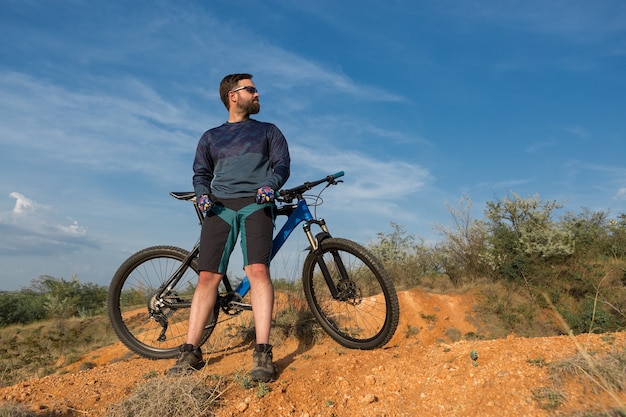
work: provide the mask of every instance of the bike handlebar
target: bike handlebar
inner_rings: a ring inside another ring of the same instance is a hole
[[[322,179],[310,182],[306,182],[296,187],[290,189],[282,190],[278,191],[277,198],[281,201],[289,203],[296,198],[301,198],[303,193],[311,189],[320,184],[326,182],[330,185],[336,185],[338,182],[335,180],[345,175],[344,171],[340,171],[336,173],[329,175]]]
[[[330,185],[335,185],[339,182],[336,179],[344,176],[344,171],[340,171],[334,174],[329,175],[322,179],[310,182],[306,182],[299,186],[289,189],[281,190],[276,193],[278,200],[288,203],[292,201],[296,198],[301,198],[303,193],[326,181]],[[195,198],[195,194],[192,190],[191,192],[170,192],[170,195],[180,200],[192,200]]]

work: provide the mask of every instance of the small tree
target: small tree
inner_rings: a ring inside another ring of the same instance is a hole
[[[608,225],[609,235],[609,253],[616,259],[622,259],[626,257],[626,214],[622,213],[615,219],[610,220]]]
[[[494,202],[487,202],[487,207],[485,211],[489,233],[490,252],[488,258],[491,267],[508,280],[523,282],[527,285],[545,285],[546,271],[552,263],[562,261],[574,253],[574,239],[570,232],[559,223],[553,221],[552,217],[555,211],[562,208],[562,204],[555,201],[542,203],[537,195],[529,198],[523,198],[512,192],[512,198],[507,197]]]
[[[609,240],[608,219],[608,214],[605,212],[593,212],[584,207],[582,213],[578,214],[574,214],[569,212],[564,215],[562,220],[566,229],[572,235],[575,245],[575,253],[577,257],[589,259],[601,258],[606,256],[610,246]]]
[[[405,229],[401,226],[393,222],[389,223],[394,231],[391,233],[385,234],[381,232],[377,233],[378,241],[369,245],[369,250],[386,265],[401,264],[406,262],[409,257],[410,253],[414,246],[414,234],[407,235]]]
[[[377,233],[378,241],[368,245],[369,250],[382,262],[384,267],[391,275],[399,288],[406,287],[413,287],[418,285],[424,269],[429,267],[415,264],[423,260],[422,256],[416,256],[415,251],[415,240],[412,234],[407,235],[405,229],[401,226],[393,222],[389,223],[394,231],[390,233]]]
[[[472,219],[471,214],[472,202],[468,195],[464,195],[458,201],[458,206],[454,207],[446,203],[447,208],[453,219],[453,227],[436,226],[445,239],[439,247],[444,259],[443,268],[455,286],[459,285],[464,281],[471,281],[485,274],[486,267],[483,261],[483,255],[487,246],[487,231],[484,223]]]
[[[45,275],[33,281],[32,287],[39,292],[44,295],[44,306],[49,317],[64,318],[100,313],[104,308],[106,302],[107,292],[107,288],[90,283],[86,284],[80,283],[75,273],[69,281]]]

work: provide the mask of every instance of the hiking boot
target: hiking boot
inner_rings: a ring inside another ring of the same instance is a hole
[[[275,380],[275,369],[272,360],[272,345],[266,344],[257,344],[253,353],[253,367],[250,372],[251,381],[262,382],[271,382]]]
[[[187,375],[202,368],[204,364],[202,353],[200,348],[195,348],[190,344],[185,344],[180,347],[181,352],[177,361],[171,369],[167,373],[168,376],[178,376]]]

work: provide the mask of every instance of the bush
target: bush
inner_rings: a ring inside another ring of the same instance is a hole
[[[74,275],[70,281],[45,275],[33,281],[30,288],[14,292],[0,292],[0,327],[16,324],[26,324],[43,319],[79,317],[87,317],[105,313],[106,311],[107,288],[90,283],[81,284]]]
[[[562,208],[562,204],[555,201],[542,203],[537,195],[525,199],[512,192],[512,198],[507,198],[494,202],[488,202],[485,212],[489,232],[488,236],[490,249],[487,258],[492,269],[498,273],[505,279],[519,284],[530,285],[549,286],[547,280],[550,276],[542,272],[549,270],[550,266],[561,263],[571,257],[574,253],[575,241],[572,235],[562,223],[553,221],[553,216],[555,211]]]
[[[35,292],[31,290],[23,290],[19,292],[6,292],[0,293],[0,328],[12,324],[25,324],[45,318],[46,311],[43,305],[44,295]]]
[[[48,313],[48,317],[65,318],[92,315],[102,313],[106,309],[107,288],[90,283],[86,284],[80,284],[75,274],[69,282],[62,278],[59,279],[45,275],[34,281],[33,286],[45,295],[44,305]]]
[[[561,312],[566,321],[574,334],[587,333],[603,333],[615,330],[615,319],[598,304],[597,300],[590,298],[586,298],[581,305],[577,306],[576,312],[568,309]]]

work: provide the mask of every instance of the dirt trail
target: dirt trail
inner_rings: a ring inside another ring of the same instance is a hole
[[[279,374],[269,393],[259,398],[255,389],[245,389],[234,382],[224,394],[219,408],[215,410],[216,416],[292,416],[299,417],[332,416],[543,416],[570,413],[577,410],[603,410],[616,408],[616,400],[603,391],[598,392],[588,378],[570,379],[560,386],[555,386],[545,364],[562,360],[576,354],[576,345],[570,337],[519,338],[511,336],[505,339],[482,341],[460,340],[463,335],[477,331],[472,314],[472,296],[430,294],[417,290],[400,293],[401,319],[395,336],[385,348],[372,351],[356,351],[343,348],[328,338],[313,346],[303,346],[293,338],[274,348],[274,357]],[[82,359],[96,365],[92,369],[82,370],[80,361],[53,375],[33,379],[0,390],[0,401],[18,401],[40,411],[55,411],[62,415],[104,416],[108,405],[119,402],[149,375],[163,375],[174,360],[152,361],[130,354],[120,342],[93,352]],[[232,339],[216,340],[205,356],[208,365],[199,372],[205,374],[230,376],[247,370],[251,364],[250,345],[242,346]],[[590,353],[599,354],[626,347],[626,332],[607,335],[584,335],[576,338]],[[544,407],[554,402],[555,395],[542,395],[557,391],[563,395],[563,403],[554,411],[547,411]],[[619,401],[626,404],[626,393],[620,393]]]

